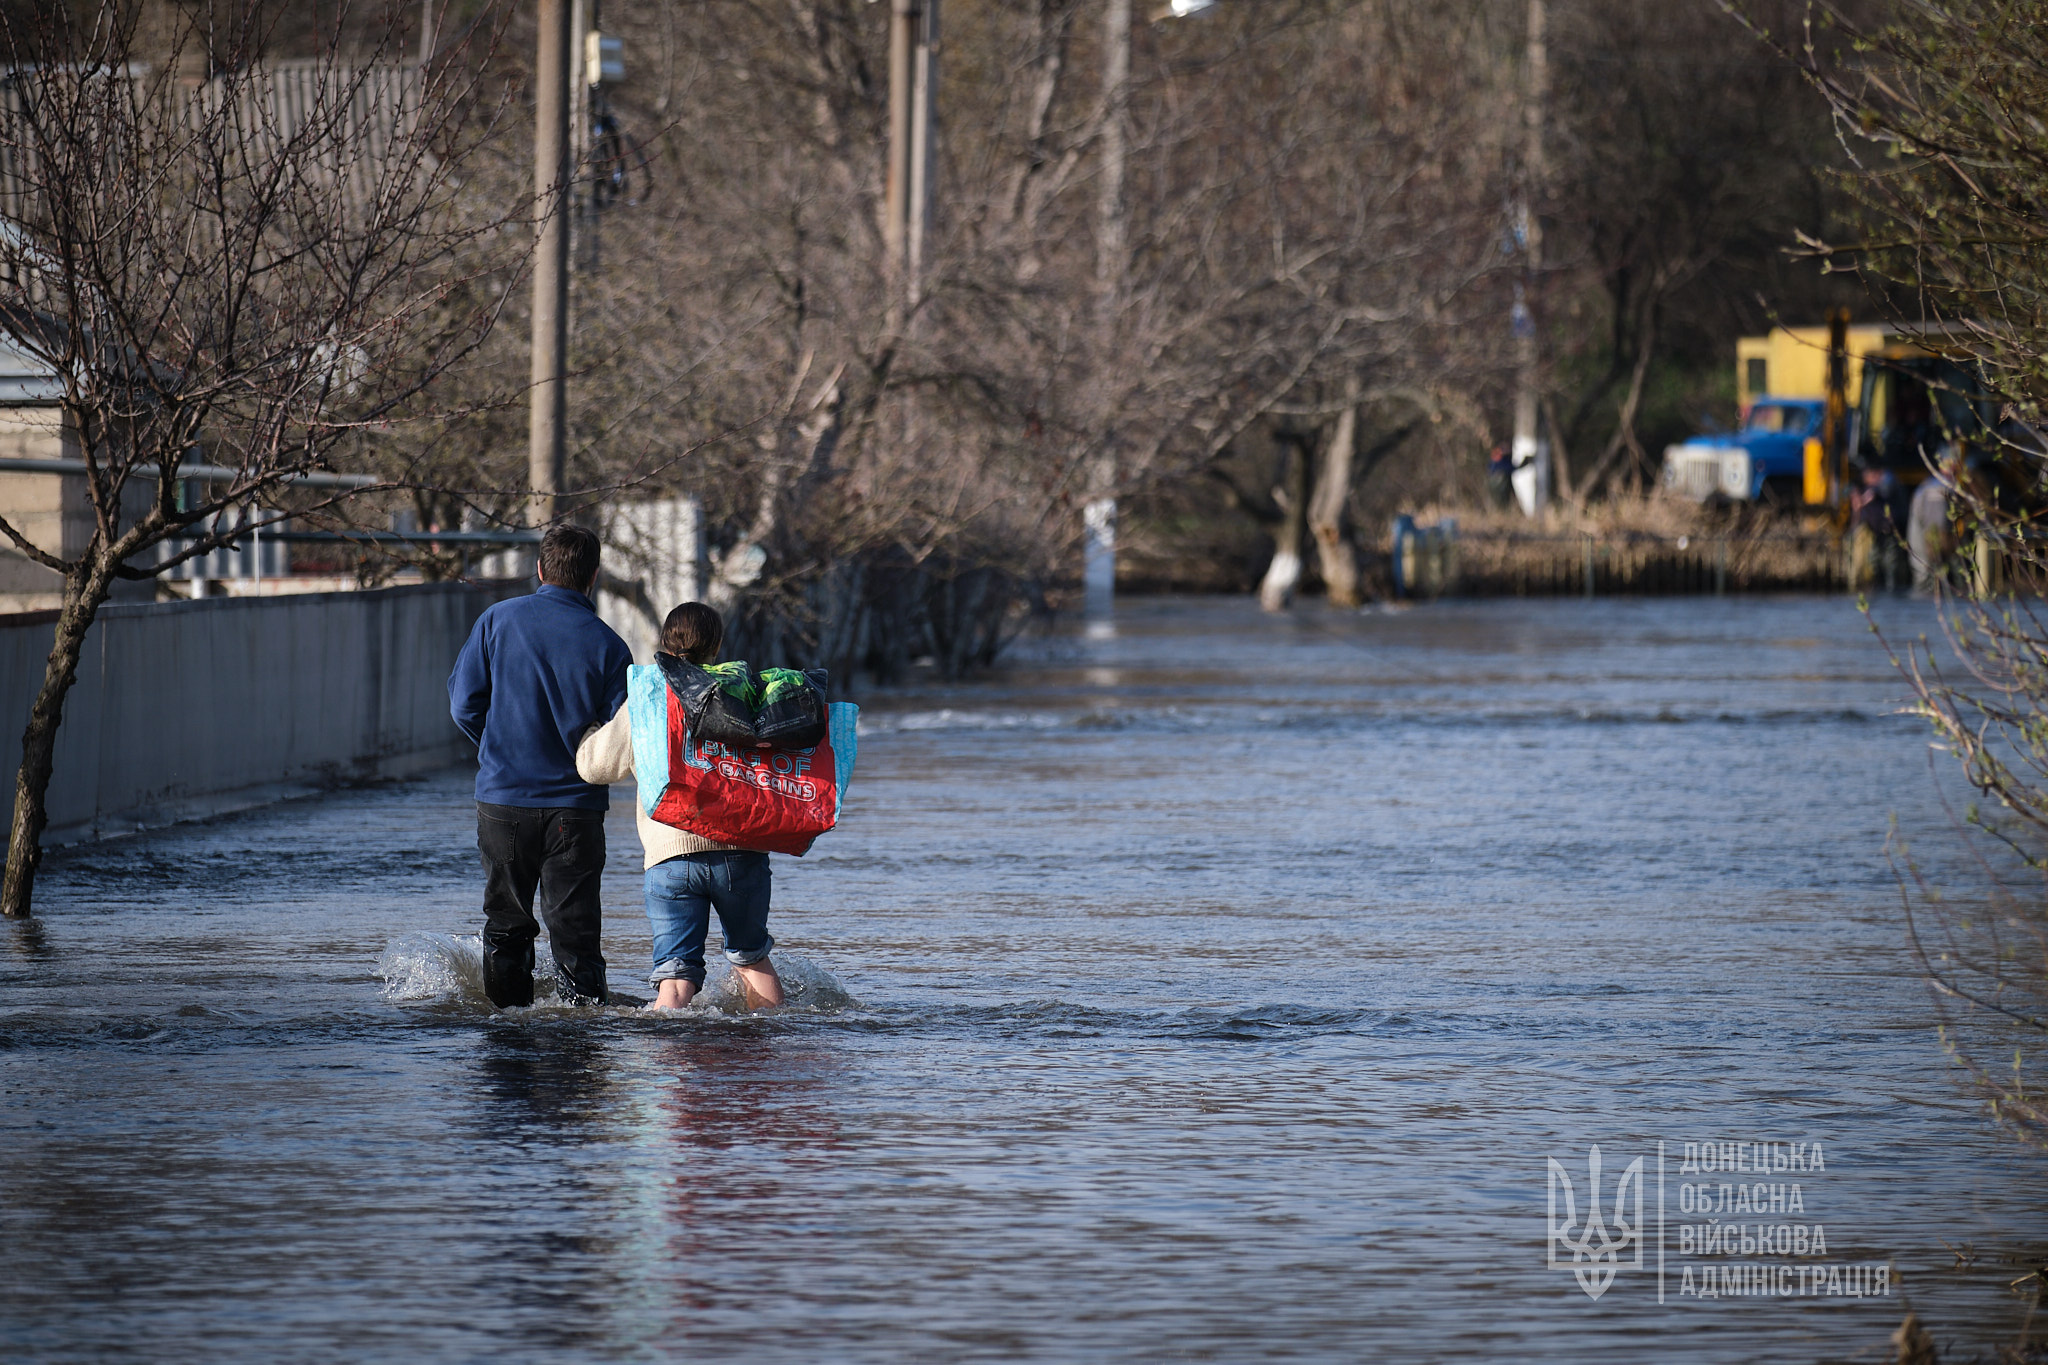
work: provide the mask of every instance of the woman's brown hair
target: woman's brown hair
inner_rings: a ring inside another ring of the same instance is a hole
[[[662,631],[660,648],[664,652],[681,657],[700,666],[707,665],[716,659],[723,640],[723,624],[718,612],[707,604],[692,601],[677,606],[666,617]]]

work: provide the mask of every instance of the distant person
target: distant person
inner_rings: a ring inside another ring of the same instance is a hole
[[[450,710],[457,725],[478,747],[478,844],[485,876],[483,953],[486,994],[500,1008],[532,1004],[536,897],[559,979],[577,997],[601,1002],[607,999],[606,966],[599,946],[608,787],[579,778],[575,757],[577,739],[620,707],[626,693],[630,649],[597,615],[593,601],[600,551],[597,536],[577,526],[555,526],[540,542],[538,591],[493,605],[477,620],[449,680]]]
[[[1513,503],[1514,497],[1512,482],[1514,467],[1509,446],[1505,443],[1496,443],[1489,455],[1487,469],[1487,489],[1490,500],[1495,508],[1505,510]]]
[[[1910,503],[1906,541],[1913,574],[1913,590],[1917,596],[1931,595],[1946,578],[1952,545],[1952,518],[1959,458],[1952,445],[1944,448],[1937,470],[1915,490]]]
[[[771,895],[771,871],[767,852],[726,845],[655,820],[635,801],[636,824],[643,845],[645,903],[651,926],[653,966],[649,981],[658,992],[649,1009],[678,1009],[688,1004],[703,986],[710,913],[715,909],[720,922],[724,953],[753,1008],[781,1006],[785,999],[782,982],[769,956],[775,942],[767,927]],[[632,777],[634,742],[628,708],[622,703],[609,721],[589,733],[577,750],[577,769],[583,780],[604,785]],[[702,667],[715,662],[723,641],[723,619],[707,604],[692,601],[676,607],[665,620],[659,649]]]
[[[1852,586],[1860,587],[1867,583],[1880,584],[1888,589],[1898,586],[1903,555],[1902,533],[1895,512],[1899,482],[1892,470],[1866,465],[1860,472],[1860,486],[1851,491],[1850,577]]]

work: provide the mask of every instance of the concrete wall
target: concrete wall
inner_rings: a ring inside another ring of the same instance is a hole
[[[342,782],[413,773],[463,760],[474,753],[448,718],[445,681],[461,645],[484,606],[527,587],[438,584],[369,591],[107,606],[87,639],[76,684],[67,698],[50,798],[50,843],[72,842],[252,805]],[[9,793],[20,756],[20,732],[45,668],[55,614],[0,619],[0,746]]]
[[[596,603],[601,619],[623,638],[639,664],[653,663],[661,625],[675,605],[700,598],[707,589],[706,542],[701,504],[694,495],[675,498],[617,504],[603,510],[601,581]]]

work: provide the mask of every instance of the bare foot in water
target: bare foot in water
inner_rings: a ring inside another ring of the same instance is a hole
[[[697,992],[697,988],[693,983],[679,979],[667,979],[658,983],[658,996],[645,1007],[650,1010],[676,1010],[686,1007]]]
[[[734,973],[742,988],[749,1008],[756,1009],[779,1007],[786,1002],[782,983],[771,961],[764,958],[752,964],[734,966]]]

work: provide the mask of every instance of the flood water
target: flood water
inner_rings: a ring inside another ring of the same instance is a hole
[[[1931,870],[1967,899],[1921,730],[1893,712],[1904,689],[1843,599],[1465,602],[1403,612],[1265,618],[1243,601],[1127,602],[1115,638],[1027,641],[994,679],[870,698],[844,824],[803,861],[777,857],[774,929],[803,998],[787,1013],[488,1010],[462,971],[479,895],[467,774],[353,791],[58,854],[42,879],[39,921],[0,929],[0,1351],[8,1361],[657,1361],[707,1354],[752,1361],[1878,1360],[1909,1305],[1958,1353],[2015,1341],[2040,1286],[2007,1287],[2048,1257],[2048,1163],[2003,1139],[1947,1071],[1882,849],[1894,813]],[[1610,1235],[1616,1173],[1642,1157],[1640,1236],[1597,1301],[1547,1259],[1554,1157],[1585,1221],[1591,1145],[1601,1146]],[[648,944],[628,797],[614,799],[607,946],[617,988],[641,991]],[[1682,1250],[1720,1226],[1824,1228],[1825,1252]],[[1802,1163],[1763,1175],[1681,1173],[1686,1143],[1742,1144]],[[1703,1298],[1683,1273],[1789,1266],[1770,1294]],[[1930,624],[1924,607],[1881,609],[1902,633]]]

